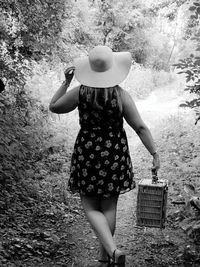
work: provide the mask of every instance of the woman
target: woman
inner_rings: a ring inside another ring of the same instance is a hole
[[[100,241],[100,255],[99,262],[101,267],[112,266],[125,266],[125,256],[124,252],[118,249],[113,239],[116,223],[116,211],[119,194],[125,193],[135,188],[135,184],[128,144],[126,135],[123,125],[123,117],[138,135],[146,148],[153,157],[153,169],[157,170],[160,166],[158,152],[157,154],[153,139],[149,130],[142,120],[130,95],[124,90],[119,85],[127,76],[131,66],[131,56],[129,52],[124,52],[114,53],[108,46],[96,46],[90,51],[89,56],[81,59],[75,60],[74,67],[68,68],[65,74],[66,80],[53,97],[50,104],[50,111],[57,113],[67,113],[78,107],[79,111],[80,129],[75,144],[71,162],[71,168],[68,188],[73,193],[79,192],[81,200],[86,216]],[[74,88],[66,93],[66,91],[74,75],[81,85]]]

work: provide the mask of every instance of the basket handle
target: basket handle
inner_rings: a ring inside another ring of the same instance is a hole
[[[157,170],[156,169],[152,169],[152,183],[157,183],[158,181]]]

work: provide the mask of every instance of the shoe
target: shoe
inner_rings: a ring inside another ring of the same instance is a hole
[[[97,266],[99,267],[111,267],[110,263],[111,265],[110,259],[106,260],[98,260],[98,262],[103,263]],[[107,265],[106,266],[106,264],[107,264]]]
[[[111,266],[115,267],[113,266],[125,267],[125,254],[119,250],[117,248],[115,251],[114,249],[112,260],[113,258],[113,261],[111,265]]]

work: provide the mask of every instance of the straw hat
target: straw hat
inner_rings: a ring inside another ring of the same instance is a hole
[[[129,72],[131,65],[131,54],[128,52],[113,52],[109,47],[105,46],[95,46],[89,53],[88,57],[76,59],[74,62],[75,70],[75,76],[78,81],[82,84],[87,86],[100,88],[111,87],[120,84],[127,76]]]

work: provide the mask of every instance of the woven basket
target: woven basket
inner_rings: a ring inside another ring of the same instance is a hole
[[[154,174],[153,179],[144,179],[139,182],[138,187],[137,204],[137,208],[136,212],[137,220],[136,224],[139,226],[152,227],[163,228],[165,227],[166,213],[167,204],[168,182],[165,180],[158,180],[156,174],[156,178]]]

